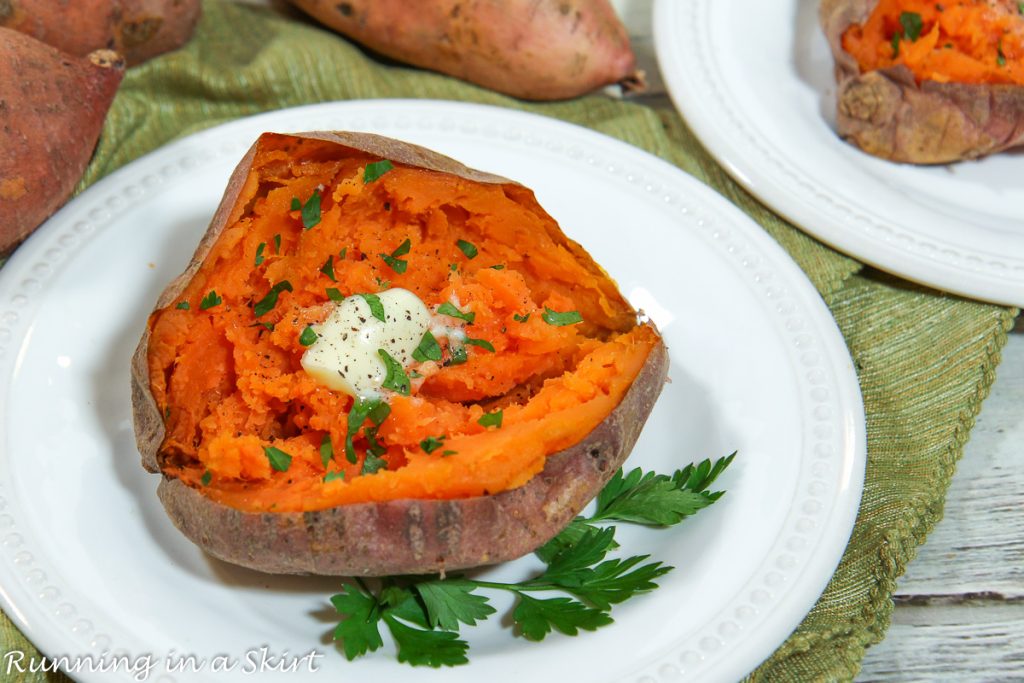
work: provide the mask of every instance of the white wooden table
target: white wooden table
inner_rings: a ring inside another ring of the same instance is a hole
[[[884,642],[868,650],[858,681],[1024,681],[1024,451],[1018,444],[1024,444],[1024,322],[1018,318],[1018,328],[1011,336],[991,394],[984,404],[947,497],[945,518],[938,524],[898,585],[892,623]],[[628,27],[640,67],[647,72],[650,93],[636,100],[654,104],[667,102],[655,55],[652,33],[652,0],[611,0]],[[281,0],[238,0],[254,4],[282,6]]]

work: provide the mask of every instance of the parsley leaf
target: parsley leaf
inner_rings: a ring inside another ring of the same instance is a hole
[[[378,471],[387,469],[387,461],[371,452],[367,452],[361,471],[361,474],[367,475],[377,473]]]
[[[384,306],[378,295],[367,293],[362,294],[357,295],[362,297],[369,307],[373,317],[382,322],[386,322],[386,318]]]
[[[190,305],[188,301],[182,301],[177,304],[175,308],[181,310],[190,310]]]
[[[456,244],[462,253],[469,259],[475,258],[478,254],[478,250],[475,245],[463,239],[459,239]]]
[[[200,481],[204,487],[209,486],[212,480],[212,474],[208,469],[202,476]]]
[[[288,471],[292,460],[292,456],[285,452],[273,446],[268,446],[263,448],[265,454],[272,468],[277,471],[283,472]]]
[[[406,625],[386,611],[382,616],[398,647],[397,661],[417,665],[424,665],[433,667],[450,666],[467,663],[468,643],[458,638],[458,634],[453,632],[421,629]]]
[[[378,349],[378,354],[382,359],[386,368],[386,375],[382,385],[384,388],[392,390],[402,395],[409,395],[411,387],[410,379],[406,374],[401,364],[383,349]]]
[[[566,326],[576,324],[583,321],[583,319],[580,313],[576,311],[557,312],[545,306],[545,309],[542,318],[547,324],[554,326]]]
[[[529,313],[524,315],[514,314],[513,319],[518,322],[524,323],[528,321],[530,317]]]
[[[321,441],[319,451],[324,468],[326,468],[334,456],[333,446],[330,433],[325,433]]]
[[[334,639],[342,641],[346,658],[350,661],[370,651],[374,651],[383,645],[378,626],[380,611],[376,598],[372,595],[346,584],[342,588],[342,592],[331,597],[331,601],[337,612],[344,617],[335,629],[333,635]]]
[[[443,446],[443,442],[447,437],[443,435],[439,437],[430,436],[420,441],[420,448],[425,452],[429,454]]]
[[[311,325],[307,325],[299,337],[299,343],[303,346],[307,347],[310,346],[316,342],[318,338],[318,334],[316,333]]]
[[[344,297],[341,293],[337,288],[327,288],[326,293],[329,299],[333,302],[338,303],[343,301]]]
[[[262,316],[269,312],[276,306],[280,292],[285,291],[292,292],[293,288],[289,281],[283,280],[273,286],[266,296],[254,305],[254,314],[257,318]]]
[[[255,254],[255,266],[259,266],[265,261],[264,252],[267,246],[265,242],[261,242],[257,247]]]
[[[330,471],[325,474],[323,478],[323,483],[328,483],[332,481],[345,479],[345,473],[342,471]]]
[[[291,199],[290,210],[293,211],[298,211],[302,209],[302,205],[298,197],[294,197]]]
[[[280,255],[281,245],[281,235],[276,233],[273,239],[275,247],[275,253]]]
[[[502,425],[503,413],[502,409],[494,412],[485,414],[476,421],[481,425],[485,427],[493,426],[499,429]]]
[[[540,600],[520,593],[518,603],[513,612],[513,620],[527,640],[541,641],[553,628],[567,635],[576,635],[580,629],[591,631],[612,623],[612,618],[604,611],[586,606],[578,601],[569,598],[561,597]]]
[[[594,520],[611,520],[626,521],[655,526],[665,526],[672,525],[712,504],[718,498],[711,494],[686,488],[669,476],[652,472],[644,473],[637,469],[624,476],[620,469],[598,495]]]
[[[203,297],[200,303],[200,310],[207,310],[222,303],[222,299],[214,290],[210,290],[208,294]]]
[[[413,359],[419,362],[434,361],[442,361],[442,350],[436,339],[431,332],[427,329],[418,347],[412,352]]]
[[[487,597],[472,593],[477,587],[472,581],[456,580],[420,582],[414,586],[422,600],[428,614],[430,627],[452,631],[458,631],[460,623],[472,626],[497,611],[488,604]]]
[[[449,346],[450,358],[444,365],[459,365],[467,362],[468,358],[467,352],[464,346],[452,347],[454,346]]]
[[[370,163],[365,167],[363,177],[364,184],[368,184],[374,182],[386,173],[394,168],[392,163],[388,159],[376,162]]]
[[[899,21],[904,30],[903,35],[904,39],[914,42],[920,37],[923,27],[923,21],[921,15],[916,12],[909,12],[903,11],[900,16]]]
[[[301,216],[304,229],[308,230],[318,225],[321,221],[321,196],[319,192],[315,190],[313,194],[302,207]]]
[[[377,427],[381,424],[390,412],[390,406],[379,399],[363,399],[359,398],[354,401],[347,418],[347,429],[345,445],[346,459],[351,463],[356,463],[358,459],[355,450],[353,440],[365,421],[369,418]]]
[[[320,272],[327,276],[332,282],[337,282],[334,270],[334,263],[333,265],[334,256],[330,255],[320,269]]]
[[[495,352],[494,346],[488,341],[482,339],[478,339],[472,338],[467,337],[464,341],[465,344],[477,346],[493,353]]]
[[[471,312],[462,312],[452,304],[449,302],[444,302],[438,307],[437,312],[440,314],[464,320],[468,324],[472,324],[475,319],[475,313]]]
[[[397,257],[407,255],[411,248],[411,241],[407,237],[390,255],[382,253],[379,255],[392,270],[399,274],[406,273],[408,262]]]

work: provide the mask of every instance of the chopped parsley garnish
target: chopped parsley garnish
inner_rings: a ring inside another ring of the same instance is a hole
[[[188,301],[182,301],[177,304],[175,308],[181,310],[190,310],[190,305]]]
[[[209,486],[212,480],[212,474],[208,469],[202,476],[200,481],[203,486]]]
[[[387,461],[376,455],[371,452],[367,452],[361,470],[361,474],[374,474],[383,469],[387,470]]]
[[[482,339],[478,339],[472,338],[467,337],[464,341],[465,344],[473,345],[484,349],[493,353],[495,350],[494,346],[488,341]]]
[[[265,242],[261,242],[257,247],[255,254],[255,266],[259,266],[265,261],[264,252],[267,246]]]
[[[411,246],[411,241],[407,237],[390,255],[382,253],[378,254],[393,271],[399,274],[405,273],[408,265],[408,261],[398,258],[409,253]]]
[[[545,306],[545,309],[542,318],[545,323],[554,326],[566,326],[580,323],[583,319],[580,313],[576,311],[557,312]]]
[[[263,322],[261,323],[257,323],[260,325],[272,333],[275,329],[275,325],[273,323],[267,322]]]
[[[412,355],[414,359],[419,362],[434,361],[442,361],[442,349],[433,335],[428,329],[425,333],[418,347],[414,350]]]
[[[912,42],[916,41],[920,37],[923,27],[923,23],[921,15],[915,12],[902,12],[899,20],[904,30],[903,37]]]
[[[505,269],[505,265],[501,264],[496,264],[489,267],[492,269],[497,270],[501,270]]]
[[[281,234],[276,234],[273,239],[275,247],[275,253],[280,255],[281,245]]]
[[[458,264],[456,263],[449,263],[449,268],[451,272],[458,272]]]
[[[318,225],[321,221],[321,196],[319,192],[315,190],[313,194],[302,207],[301,216],[304,229],[308,230]]]
[[[474,259],[478,254],[478,250],[475,245],[463,239],[458,239],[456,245],[468,259]]]
[[[291,211],[298,211],[302,209],[302,205],[298,197],[293,197],[291,201]]]
[[[510,614],[517,633],[527,640],[540,641],[553,632],[574,635],[611,625],[613,606],[658,588],[657,580],[673,569],[646,556],[609,557],[618,547],[615,526],[598,526],[607,522],[628,522],[651,526],[670,526],[716,501],[723,493],[705,490],[732,460],[731,456],[713,464],[708,460],[668,475],[634,471],[625,476],[620,469],[599,496],[597,510],[592,517],[577,517],[562,532],[535,552],[545,569],[515,584],[457,576],[385,577],[372,585],[357,579],[348,581],[330,601],[341,618],[333,634],[349,661],[383,647],[380,627],[385,625],[394,640],[399,662],[434,667],[467,664],[469,644],[460,638],[459,630],[490,618],[497,611],[490,603],[492,591],[509,592],[515,602]],[[442,456],[455,455],[454,451],[444,450]]]
[[[488,427],[493,426],[499,429],[502,425],[503,415],[502,409],[494,412],[485,414],[477,421],[481,426]]]
[[[311,325],[307,325],[306,327],[300,335],[299,342],[302,346],[310,346],[316,342],[318,338],[318,336]]]
[[[379,297],[374,294],[359,294],[358,296],[362,297],[369,307],[373,317],[382,322],[386,322],[386,318],[384,306]]]
[[[286,280],[282,280],[273,286],[266,296],[254,305],[254,315],[259,318],[272,310],[276,305],[281,291],[293,291],[292,285]]]
[[[997,65],[1001,67],[1006,66],[1006,58],[1002,48],[1002,38],[1000,38],[997,48]]]
[[[1018,11],[1020,14],[1024,15],[1024,2],[1019,2],[1017,3]]]
[[[423,451],[429,454],[443,446],[443,443],[447,437],[443,435],[439,437],[428,437],[420,441],[420,446]]]
[[[391,283],[390,280],[386,280],[376,277],[375,279],[377,284],[381,291],[385,290],[389,288]]]
[[[355,436],[362,427],[364,422],[368,419],[372,422],[374,426],[379,427],[390,413],[391,408],[387,403],[377,399],[355,399],[348,416],[345,446],[346,459],[353,464],[358,460],[353,441]]]
[[[475,313],[471,312],[462,312],[452,304],[449,302],[444,302],[438,307],[437,312],[440,314],[445,315],[463,320],[468,324],[472,324],[475,319]]]
[[[453,347],[455,346],[449,346],[450,359],[444,365],[459,365],[467,362],[468,358],[467,352],[464,346]]]
[[[329,299],[334,302],[339,302],[343,301],[345,297],[341,293],[337,288],[327,288],[326,293]]]
[[[529,313],[524,315],[514,314],[513,317],[514,320],[519,322],[524,323],[528,321],[530,317]]]
[[[347,247],[343,247],[339,253],[339,260],[345,260],[347,255]]]
[[[409,395],[411,386],[410,379],[406,374],[401,364],[383,349],[378,349],[378,354],[384,362],[386,369],[386,375],[382,384],[383,388],[389,389],[403,395]]]
[[[364,184],[368,184],[374,182],[386,173],[394,168],[392,163],[388,160],[383,160],[376,162],[370,163],[365,167],[363,176]]]
[[[323,478],[323,482],[326,483],[337,480],[344,480],[346,474],[342,471],[332,471],[326,473]]]
[[[272,469],[277,471],[284,472],[288,470],[292,460],[292,456],[285,452],[273,446],[268,446],[263,449]]]
[[[326,468],[334,456],[334,452],[330,434],[329,433],[325,433],[322,439],[319,450],[323,466]]]
[[[446,450],[441,453],[442,457],[447,457],[458,454],[457,453],[457,451],[451,450]]]
[[[332,254],[320,268],[320,272],[327,276],[332,282],[337,282],[334,270],[334,258]]]
[[[208,294],[203,297],[200,303],[200,310],[207,310],[222,303],[222,299],[213,289]]]

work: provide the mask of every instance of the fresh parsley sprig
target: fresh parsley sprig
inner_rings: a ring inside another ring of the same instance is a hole
[[[609,559],[608,554],[616,549],[615,526],[597,526],[602,522],[616,521],[663,527],[674,525],[718,500],[724,492],[707,490],[736,455],[688,466],[669,475],[634,470],[625,475],[620,469],[599,494],[593,515],[579,518],[535,553],[547,565],[537,576],[514,584],[457,577],[387,577],[371,586],[360,578],[348,583],[330,600],[342,618],[333,633],[349,661],[383,646],[380,625],[385,625],[396,645],[398,662],[441,668],[467,663],[469,644],[458,636],[462,626],[474,626],[496,612],[484,590],[512,592],[516,600],[511,616],[517,634],[530,641],[540,641],[555,630],[568,636],[597,629],[612,623],[611,608],[631,597],[657,589],[656,580],[674,569],[645,555]],[[431,448],[440,446],[440,438]]]

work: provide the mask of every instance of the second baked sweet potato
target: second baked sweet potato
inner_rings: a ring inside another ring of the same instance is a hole
[[[839,134],[871,154],[891,160],[925,164],[943,163],[980,157],[1024,144],[1024,15],[1016,0],[965,0],[954,3],[938,3],[921,0],[823,0],[819,14],[835,60],[837,83],[837,122]]]

